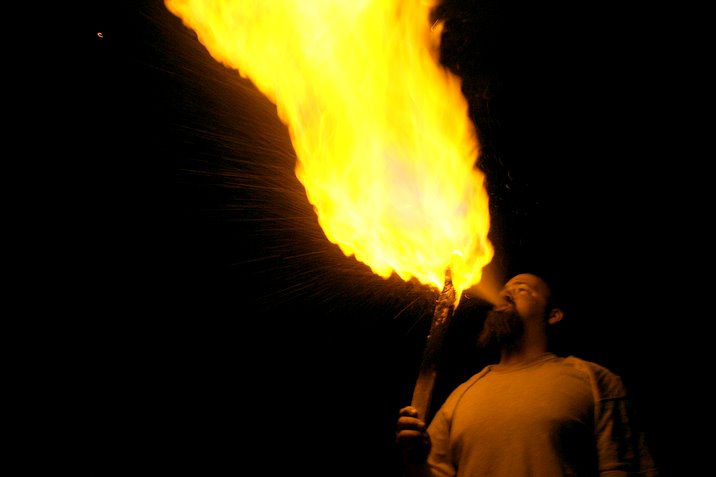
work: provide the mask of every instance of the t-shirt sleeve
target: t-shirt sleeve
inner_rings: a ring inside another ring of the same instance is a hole
[[[453,390],[435,414],[429,425],[428,430],[432,445],[430,454],[428,460],[429,465],[435,477],[454,477],[457,471],[452,453],[451,433],[452,421],[456,406],[467,389],[487,373],[486,368],[479,372]]]
[[[430,467],[433,473],[437,477],[453,477],[456,473],[450,454],[450,444],[449,440],[450,426],[447,411],[444,407],[437,411],[428,428],[432,446],[428,461]]]
[[[646,443],[645,438],[635,422],[632,406],[621,378],[608,370],[592,363],[588,364],[595,394],[595,434],[599,460],[600,477],[658,477],[658,472]]]

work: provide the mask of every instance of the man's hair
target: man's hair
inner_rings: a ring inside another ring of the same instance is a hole
[[[528,273],[536,276],[543,280],[547,286],[549,294],[546,309],[546,313],[555,308],[559,308],[566,314],[569,307],[568,303],[569,293],[566,289],[566,280],[557,272],[551,269],[541,269],[538,267],[528,268],[522,272],[514,273],[510,276],[514,276],[520,273]]]
[[[551,309],[558,308],[566,313],[566,297],[564,293],[564,288],[557,278],[551,276],[539,275],[545,282],[549,289],[549,297],[547,305],[548,313]]]

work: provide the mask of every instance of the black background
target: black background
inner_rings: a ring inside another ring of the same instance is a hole
[[[81,170],[86,176],[73,218],[91,230],[76,247],[88,279],[88,303],[100,318],[91,322],[92,337],[77,357],[76,382],[93,389],[94,433],[125,429],[128,414],[143,416],[133,433],[141,445],[125,441],[130,452],[148,453],[199,472],[243,473],[257,465],[262,475],[400,476],[392,436],[398,409],[409,403],[437,293],[423,286],[379,277],[327,241],[294,173],[295,156],[287,132],[271,104],[248,81],[214,61],[192,33],[159,2],[95,6],[82,30],[88,58],[82,80],[87,137]],[[675,383],[675,363],[682,354],[679,317],[685,267],[682,199],[686,189],[672,167],[678,162],[668,140],[672,133],[656,73],[657,37],[639,21],[649,14],[612,5],[490,1],[445,2],[437,13],[446,19],[442,62],[460,75],[483,148],[480,165],[487,175],[496,255],[488,274],[500,277],[528,269],[560,278],[569,294],[570,339],[563,350],[599,362],[621,375],[633,396],[640,421],[664,475],[675,475],[679,439],[670,429],[680,421],[673,403],[684,383]],[[437,406],[451,388],[491,360],[473,348],[487,305],[468,291],[454,315],[444,348],[432,406]],[[119,466],[121,459],[109,451],[101,466]]]

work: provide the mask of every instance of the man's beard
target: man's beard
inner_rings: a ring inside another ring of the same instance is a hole
[[[502,350],[513,350],[524,335],[524,324],[516,311],[512,310],[492,310],[488,313],[481,332],[478,339],[478,344],[481,348],[488,349],[495,346]]]

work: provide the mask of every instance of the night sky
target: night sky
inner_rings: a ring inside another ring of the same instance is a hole
[[[287,475],[399,477],[393,435],[398,409],[409,402],[438,293],[420,284],[380,278],[327,240],[294,172],[295,154],[274,106],[248,81],[214,61],[195,36],[157,1],[138,6],[96,7],[83,31],[89,59],[83,86],[87,94],[87,154],[83,156],[82,206],[75,216],[92,230],[78,246],[87,272],[97,277],[88,299],[101,317],[90,327],[97,333],[76,376],[79,382],[98,384],[97,399],[111,401],[122,396],[181,446],[166,459],[200,473],[243,474],[248,466],[258,466],[261,475]],[[674,330],[683,273],[678,257],[681,246],[678,179],[666,165],[674,164],[651,78],[647,31],[634,31],[633,11],[596,10],[595,5],[490,1],[447,2],[440,12],[447,20],[442,53],[443,63],[461,76],[483,149],[479,165],[487,176],[496,256],[488,272],[505,277],[521,271],[539,271],[555,277],[568,291],[569,338],[563,350],[600,363],[623,376],[663,475],[674,475],[676,436],[667,429],[679,420],[670,404],[678,392],[663,382],[683,346]],[[443,351],[433,404],[492,359],[474,348],[487,304],[467,292],[453,317]],[[122,426],[121,419],[97,403],[100,427]]]

